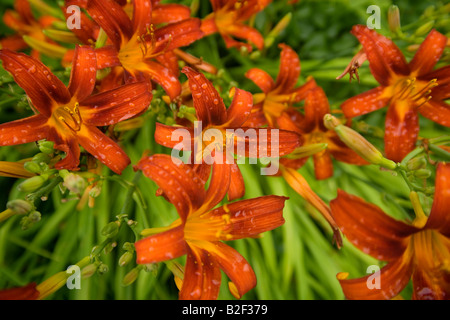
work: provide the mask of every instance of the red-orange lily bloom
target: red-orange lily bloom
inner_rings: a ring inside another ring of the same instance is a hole
[[[206,36],[219,32],[225,42],[227,48],[236,47],[246,47],[250,52],[252,49],[252,43],[257,49],[262,50],[264,46],[264,39],[258,30],[243,23],[262,10],[270,4],[272,0],[251,0],[247,1],[235,0],[210,0],[213,12],[203,19],[201,28]],[[233,38],[248,40],[251,44],[240,42]]]
[[[14,6],[14,10],[8,10],[4,13],[3,18],[4,24],[16,32],[16,34],[11,36],[6,37],[0,40],[0,48],[6,48],[15,51],[19,51],[28,48],[28,44],[23,40],[23,36],[25,35],[37,40],[47,42],[52,42],[43,34],[42,29],[50,25],[59,19],[49,16],[43,16],[38,19],[35,18],[32,11],[30,3],[26,0],[16,0]],[[37,51],[33,51],[32,55],[38,57],[39,53]]]
[[[267,124],[272,127],[277,125],[276,120],[285,112],[289,111],[294,103],[297,103],[304,99],[308,90],[317,86],[314,80],[310,77],[304,85],[296,87],[297,82],[301,72],[301,65],[299,57],[295,51],[289,46],[285,44],[278,44],[281,49],[279,71],[275,80],[264,70],[257,68],[250,69],[246,72],[245,76],[251,80],[261,89],[263,93],[254,94],[255,105],[249,118],[248,123],[254,126],[263,126]]]
[[[408,224],[394,219],[385,214],[379,207],[369,203],[358,197],[339,191],[336,199],[331,201],[330,205],[335,219],[342,232],[356,247],[375,258],[388,263],[380,271],[379,276],[378,287],[366,285],[375,275],[370,275],[355,279],[345,279],[347,274],[339,273],[338,277],[344,293],[348,299],[390,299],[398,295],[408,283],[412,276],[413,292],[412,299],[450,299],[450,217],[448,210],[450,203],[450,164],[440,163],[437,168],[434,199],[430,214],[423,227],[415,224]]]
[[[212,177],[209,187],[205,190],[205,184],[190,166],[182,163],[175,164],[169,155],[156,155],[149,157],[145,157],[138,163],[137,168],[154,181],[163,191],[167,198],[176,208],[180,217],[163,232],[151,235],[135,243],[138,264],[156,263],[187,255],[183,281],[179,295],[179,299],[217,299],[221,281],[221,271],[222,269],[232,282],[232,293],[239,298],[256,285],[256,275],[247,261],[234,249],[221,241],[225,241],[252,237],[281,226],[284,222],[282,212],[286,198],[278,196],[267,196],[239,201],[213,209],[224,198],[230,184],[230,167],[219,164],[213,164]]]
[[[216,147],[215,152],[222,152],[218,157],[223,157],[223,163],[231,166],[233,170],[231,190],[229,194],[230,199],[235,199],[243,196],[245,190],[242,176],[237,164],[229,159],[229,155],[236,155],[244,157],[257,158],[276,156],[276,150],[279,157],[290,153],[301,144],[301,138],[297,133],[285,130],[253,128],[242,126],[247,120],[253,105],[252,96],[249,92],[236,88],[231,91],[234,95],[231,106],[227,109],[221,97],[210,81],[201,73],[189,67],[184,67],[182,71],[186,74],[192,94],[193,104],[196,111],[198,121],[201,125],[203,135],[210,129],[218,130],[222,135],[223,146]],[[155,142],[169,148],[185,148],[187,144],[190,151],[196,150],[194,145],[195,127],[168,126],[157,122],[155,133]],[[173,133],[181,128],[188,131],[193,140],[179,142],[180,136]],[[245,142],[245,154],[239,154],[239,145]],[[233,150],[227,150],[227,143],[229,139],[233,139]],[[275,147],[275,138],[274,134],[278,134],[278,143]],[[198,152],[203,152],[204,148],[199,148]],[[203,163],[203,158],[195,163]],[[228,133],[233,131],[233,137]],[[211,138],[212,142],[219,143]],[[206,147],[207,141],[202,147]],[[194,158],[199,155],[193,154]]]
[[[388,105],[385,123],[385,149],[386,157],[395,161],[400,161],[414,148],[418,137],[419,127],[418,113],[443,126],[450,127],[450,106],[443,101],[450,97],[450,67],[448,66],[435,70],[433,68],[441,56],[447,43],[447,38],[435,30],[431,31],[419,48],[412,60],[408,63],[400,50],[391,40],[364,26],[358,25],[353,27],[352,32],[362,44],[371,72],[380,85],[375,88],[347,100],[341,106],[346,117],[350,118],[372,112]]]
[[[146,110],[150,103],[152,95],[146,82],[129,84],[108,92],[92,95],[96,82],[96,56],[93,48],[87,47],[76,47],[69,85],[67,87],[44,65],[40,61],[21,53],[16,53],[6,49],[0,50],[0,57],[6,70],[12,74],[17,84],[23,88],[37,114],[29,117],[0,125],[0,146],[21,144],[46,139],[54,142],[55,149],[65,152],[65,157],[55,164],[55,168],[74,170],[79,166],[80,145],[88,152],[115,172],[120,174],[123,169],[128,166],[130,160],[123,150],[110,138],[96,127],[107,126],[140,114]]]
[[[315,173],[316,179],[327,179],[333,175],[333,159],[347,163],[358,165],[369,164],[354,151],[345,145],[340,139],[335,131],[329,130],[324,126],[323,119],[326,114],[330,112],[330,108],[328,100],[324,91],[321,87],[317,86],[307,91],[306,94],[304,108],[304,113],[297,112],[287,115],[287,113],[277,119],[279,128],[296,132],[300,134],[304,141],[302,146],[317,144],[327,144],[326,148],[313,155]],[[308,158],[301,158],[299,159],[282,159],[283,165],[296,169],[300,168],[304,164]]]
[[[170,55],[169,60],[166,54],[179,47],[188,45],[203,36],[200,27],[200,20],[196,18],[187,19],[155,29],[152,20],[152,2],[145,0],[133,0],[134,9],[131,21],[123,8],[113,0],[89,0],[87,10],[92,17],[104,30],[113,44],[104,47],[97,50],[97,61],[99,69],[119,66],[123,68],[123,72],[126,81],[135,81],[135,79],[150,79],[161,85],[172,100],[181,93],[181,86],[177,76],[178,66],[173,67],[173,62],[177,63],[176,55]]]

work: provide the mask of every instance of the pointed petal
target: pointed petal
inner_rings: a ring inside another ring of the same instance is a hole
[[[392,298],[399,294],[409,282],[412,272],[413,264],[401,257],[389,263],[380,270],[380,276],[379,280],[380,288],[374,287],[370,289],[368,284],[374,285],[372,280],[375,275],[368,275],[362,278],[345,280],[339,280],[340,284],[347,299],[352,300],[387,300]]]
[[[252,268],[245,258],[234,249],[220,242],[203,242],[206,244],[201,246],[211,254],[213,259],[220,265],[220,267],[230,279],[236,287],[240,297],[256,286],[256,276]]]
[[[154,61],[147,61],[139,65],[138,70],[142,72],[152,80],[162,86],[162,87],[172,100],[179,96],[181,92],[181,85],[177,77],[170,72],[171,71],[159,63]]]
[[[438,229],[440,232],[450,238],[450,216],[448,213],[448,209],[450,205],[450,163],[439,163],[437,167],[436,176],[435,188],[435,192],[434,199],[430,215],[426,224],[425,228]]]
[[[227,34],[240,39],[244,39],[255,46],[258,50],[262,50],[264,47],[264,39],[260,32],[256,29],[243,24],[237,24],[230,27],[226,30]],[[252,50],[251,46],[250,48],[250,52]]]
[[[90,97],[81,102],[80,111],[83,121],[87,124],[95,126],[105,126],[117,123],[141,114],[146,111],[150,104],[152,97],[150,85],[146,82],[141,82],[139,83],[133,83],[124,85],[112,90],[97,94]]]
[[[238,165],[236,164],[231,164],[231,169],[230,184],[227,196],[229,201],[235,200],[244,196],[245,194],[245,185],[243,177]]]
[[[326,131],[323,121],[324,116],[330,112],[330,108],[327,96],[322,88],[317,86],[317,87],[310,89],[306,94],[304,110],[304,118],[300,125],[300,129],[305,132],[309,132],[314,128],[318,128],[323,131]]]
[[[246,121],[250,114],[251,110],[253,106],[253,98],[251,93],[237,88],[232,89],[234,96],[232,102],[227,110],[227,120],[224,125],[228,127],[240,127]]]
[[[429,119],[443,126],[450,127],[450,105],[443,101],[439,101],[434,99],[433,98],[419,108],[420,114]]]
[[[431,273],[427,272],[429,270],[424,270],[416,268],[413,273],[412,279],[413,281],[413,293],[412,300],[448,300],[450,295],[450,278],[447,272],[443,271],[439,271]]]
[[[164,46],[162,46],[166,51],[170,51],[174,49],[190,45],[190,44],[204,36],[200,28],[201,27],[201,23],[200,19],[196,18],[190,18],[177,22],[171,23],[163,27],[159,28],[155,31],[155,35],[156,41],[164,43]]]
[[[326,150],[323,151],[313,155],[314,165],[315,176],[317,180],[322,180],[327,179],[333,176],[333,162],[330,153]]]
[[[191,14],[189,7],[184,5],[171,3],[165,4],[153,5],[152,18],[152,22],[156,25],[166,23],[171,23],[181,21],[190,18]]]
[[[72,96],[78,100],[76,101],[81,101],[89,96],[93,91],[95,87],[96,81],[97,66],[96,57],[94,49],[86,46],[84,47],[76,46],[74,55],[74,59],[72,65],[72,69],[68,89]]]
[[[222,125],[226,120],[227,115],[225,106],[222,99],[213,85],[203,74],[189,67],[185,67],[181,70],[188,77],[190,89],[191,89],[193,101],[197,114],[198,120],[202,121],[202,125],[205,129],[210,124]]]
[[[447,37],[435,30],[432,30],[425,39],[420,46],[414,57],[409,64],[411,71],[415,72],[419,75],[425,74],[431,71],[435,65],[439,60],[447,44]]]
[[[187,216],[202,205],[206,196],[206,192],[201,179],[195,174],[194,170],[184,163],[175,164],[169,155],[159,154],[142,158],[137,165],[136,168],[143,171],[144,175],[153,180],[162,190],[167,198],[176,208],[181,218],[185,220]]]
[[[349,118],[358,116],[372,112],[381,108],[385,106],[389,103],[390,97],[385,96],[385,87],[380,86],[373,89],[371,89],[354,97],[347,99],[341,106],[345,116]]]
[[[0,49],[4,48],[7,49],[14,51],[19,51],[27,48],[28,44],[23,40],[22,36],[18,35],[14,35],[6,37],[0,39]]]
[[[339,189],[337,198],[331,201],[330,205],[332,212],[337,224],[348,240],[361,250],[377,259],[387,261],[391,261],[398,258],[404,253],[408,243],[409,236],[419,230],[402,222],[395,220],[387,215],[378,207],[365,201],[358,197],[349,194]]]
[[[130,19],[121,6],[117,2],[110,0],[89,0],[87,6],[87,10],[92,19],[99,24],[101,28],[105,31],[109,38],[118,50],[123,41],[130,39],[133,33],[132,26]]]
[[[205,212],[211,209],[224,199],[229,189],[231,178],[231,165],[224,163],[223,164],[217,163],[213,163],[212,168],[211,180],[208,187],[206,197],[200,212]]]
[[[135,246],[137,258],[136,262],[139,264],[144,264],[155,263],[173,259],[181,256],[187,253],[187,246],[184,237],[184,225],[179,225],[166,231],[155,235],[150,236],[135,242]]]
[[[80,155],[80,151],[79,144],[75,137],[70,133],[63,135],[54,128],[50,126],[47,139],[54,142],[54,149],[59,150],[65,153],[65,157],[54,165],[56,169],[78,170],[79,161]]]
[[[389,106],[385,122],[385,135],[384,139],[385,143],[385,154],[388,159],[399,162],[410,152],[414,149],[418,137],[419,125],[417,112],[411,108],[408,101],[403,101],[397,100]]]
[[[156,127],[154,136],[155,142],[159,144],[168,148],[176,148],[177,150],[181,150],[181,148],[185,150],[193,150],[194,142],[194,130],[191,128],[172,126],[165,125],[160,123],[156,123]]]
[[[275,87],[281,92],[285,92],[291,90],[296,84],[300,75],[301,71],[300,60],[296,52],[289,46],[285,44],[279,44],[279,46],[282,50],[280,56],[280,63],[278,75],[276,80]]]
[[[265,71],[261,69],[255,68],[253,68],[248,70],[245,74],[246,77],[254,82],[263,92],[267,94],[268,92],[272,91],[275,86],[275,83],[271,76]]]
[[[118,57],[118,53],[115,47],[111,45],[108,45],[101,48],[99,48],[95,49],[96,56],[97,66],[98,69],[102,69],[111,67],[120,66],[121,65],[120,61]]]
[[[193,244],[189,244],[185,269],[185,273],[182,287],[179,294],[179,300],[213,300],[217,299],[219,293],[221,280],[221,272],[219,266],[212,258],[209,253]]]
[[[399,48],[389,39],[383,36],[363,25],[355,25],[352,30],[352,34],[355,35],[362,45],[369,61],[369,66],[374,77],[382,85],[387,85],[392,75],[392,73],[405,75],[410,73],[406,60]]]
[[[77,134],[77,138],[81,146],[89,153],[116,173],[119,174],[130,164],[130,160],[124,151],[111,139],[94,126],[84,125],[81,130]]]
[[[50,69],[37,60],[22,53],[17,53],[3,48],[0,52],[0,58],[3,62],[3,67],[12,74],[17,84],[24,89],[36,109],[44,115],[49,116],[51,112],[51,108],[57,104],[65,104],[69,102],[71,98],[70,93],[62,82],[52,73]]]
[[[216,240],[232,240],[253,237],[265,232],[273,230],[283,225],[285,221],[283,217],[283,210],[285,202],[288,198],[280,196],[274,196],[264,196],[256,198],[243,200],[231,203],[213,210],[210,214],[207,219],[214,217],[221,218],[225,215],[229,215],[229,223],[225,232]]]
[[[0,146],[14,145],[27,143],[37,141],[42,139],[46,137],[48,129],[47,124],[47,118],[42,115],[35,115],[30,117],[13,121],[8,123],[0,124]]]
[[[431,97],[432,96],[434,100],[445,100],[450,99],[450,66],[445,66],[438,69],[420,77],[418,77],[419,80],[429,82],[433,80],[437,81],[438,86],[432,89]]]
[[[134,33],[138,35],[138,36],[146,34],[150,27],[152,23],[152,2],[147,0],[133,0],[133,20],[132,18],[133,25],[133,29]]]

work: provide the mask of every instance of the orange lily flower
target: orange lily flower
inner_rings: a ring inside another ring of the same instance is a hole
[[[202,134],[211,128],[220,131],[223,137],[227,137],[227,130],[231,129],[234,133],[234,150],[226,150],[226,144],[227,138],[222,139],[224,143],[223,148],[214,152],[222,151],[223,163],[232,166],[232,184],[229,195],[230,200],[242,197],[245,191],[243,179],[238,166],[235,162],[231,163],[227,157],[230,153],[237,154],[236,150],[241,142],[245,142],[245,156],[253,158],[268,157],[274,154],[272,148],[272,134],[278,130],[278,156],[283,156],[291,152],[301,144],[301,138],[297,133],[285,130],[253,128],[242,126],[247,120],[253,105],[252,96],[249,92],[236,88],[231,91],[234,95],[230,108],[226,108],[222,98],[209,80],[201,73],[189,67],[184,67],[182,71],[187,76],[197,117],[202,126]],[[155,133],[155,142],[169,148],[177,148],[184,147],[187,142],[191,150],[195,151],[194,140],[184,141],[182,147],[179,140],[175,138],[174,132],[182,128],[190,132],[191,137],[195,137],[194,127],[170,126],[157,123]],[[245,135],[248,131],[254,132],[255,136]],[[257,148],[249,148],[253,145]],[[204,149],[198,151],[203,153]],[[241,135],[238,129],[243,132]]]
[[[120,174],[123,169],[128,166],[130,160],[123,150],[110,138],[96,127],[107,126],[140,114],[146,110],[150,103],[152,97],[147,83],[136,83],[127,85],[108,92],[92,95],[96,81],[96,58],[94,49],[87,47],[76,47],[69,86],[67,87],[44,65],[40,61],[21,53],[16,53],[6,49],[0,50],[0,58],[5,69],[12,74],[17,84],[24,89],[37,114],[29,117],[0,125],[0,146],[21,144],[46,139],[54,142],[54,148],[66,153],[66,157],[55,164],[55,169],[63,169],[74,170],[78,167],[80,154],[79,144],[88,152],[115,172]]]
[[[40,294],[38,290],[36,288],[37,284],[33,282],[29,284],[22,287],[18,287],[1,290],[0,291],[0,300],[37,300]]]
[[[346,117],[350,118],[372,112],[388,105],[385,123],[385,151],[387,158],[399,162],[415,147],[419,130],[419,120],[418,113],[443,126],[450,127],[450,106],[443,101],[449,98],[450,76],[450,67],[445,67],[435,70],[433,68],[441,56],[447,43],[447,37],[434,30],[430,32],[419,48],[412,60],[408,63],[399,49],[391,40],[364,26],[358,25],[353,27],[352,32],[362,44],[366,56],[369,62],[371,71],[380,86],[358,95],[345,101],[341,107]]]
[[[450,217],[448,213],[448,208],[450,204],[450,164],[440,163],[437,168],[434,200],[428,219],[424,214],[409,224],[391,218],[375,205],[366,202],[361,198],[339,191],[336,199],[331,201],[330,205],[336,222],[347,239],[357,247],[378,260],[387,261],[386,265],[379,271],[379,286],[369,289],[367,284],[371,275],[355,279],[346,279],[347,273],[341,273],[337,275],[345,295],[349,299],[390,299],[399,294],[412,278],[413,290],[413,299],[450,299],[450,264]]]
[[[3,14],[3,20],[6,25],[17,33],[15,35],[9,36],[0,40],[0,48],[6,48],[15,51],[19,51],[29,47],[22,37],[25,35],[37,40],[45,42],[53,42],[43,34],[42,30],[59,19],[49,16],[43,16],[38,19],[35,18],[32,11],[30,3],[26,0],[15,0],[14,7],[16,11],[8,10]],[[38,51],[33,50],[32,55],[37,58],[39,55]]]
[[[324,90],[317,85],[314,89],[309,89],[306,93],[304,108],[304,114],[296,112],[289,115],[286,113],[277,120],[279,128],[296,132],[301,135],[304,140],[302,146],[327,143],[327,148],[313,155],[315,173],[316,179],[327,179],[333,175],[333,162],[332,158],[347,163],[358,165],[369,164],[355,152],[343,143],[335,131],[327,129],[323,123],[323,119],[326,114],[330,112],[330,108],[328,100]],[[282,163],[286,166],[296,169],[300,168],[308,160],[308,157],[297,159],[282,159]]]
[[[231,179],[230,167],[219,164],[213,164],[212,177],[209,187],[205,190],[205,184],[189,165],[180,163],[176,166],[169,155],[156,155],[149,157],[143,157],[136,167],[156,183],[163,191],[167,198],[176,208],[180,217],[162,232],[151,235],[135,243],[138,264],[156,263],[187,255],[183,282],[179,295],[179,299],[217,299],[221,280],[221,269],[232,280],[231,291],[238,299],[256,285],[256,276],[248,262],[234,249],[222,242],[255,236],[283,225],[284,221],[282,214],[286,198],[279,196],[267,196],[239,201],[213,209],[224,197],[228,190]]]
[[[262,50],[264,46],[264,39],[257,29],[248,26],[243,23],[262,10],[270,4],[272,0],[251,0],[247,1],[235,0],[210,0],[213,12],[203,19],[201,28],[205,35],[207,36],[218,32],[222,37],[227,48],[236,47],[246,47],[250,52],[253,45],[235,40],[233,37],[246,40],[253,44],[258,50]]]
[[[130,19],[124,9],[117,3],[111,0],[90,0],[87,6],[87,11],[92,17],[105,31],[113,45],[108,45],[97,50],[97,63],[99,69],[121,66],[126,82],[145,79],[154,81],[161,85],[172,100],[181,93],[181,86],[177,76],[179,71],[176,56],[168,53],[177,48],[188,45],[203,36],[200,27],[200,20],[196,18],[187,19],[155,29],[152,19],[152,2],[145,0],[133,0],[134,7],[132,20]]]
[[[290,111],[293,104],[299,102],[304,99],[307,91],[317,85],[311,77],[304,85],[297,87],[296,86],[301,70],[300,60],[296,52],[289,46],[285,44],[279,44],[279,48],[281,48],[279,72],[275,81],[265,70],[257,68],[253,68],[247,71],[245,76],[254,82],[263,92],[254,95],[255,106],[249,119],[248,123],[254,126],[263,126],[267,124],[272,127],[276,125],[276,119],[280,117],[285,111]]]

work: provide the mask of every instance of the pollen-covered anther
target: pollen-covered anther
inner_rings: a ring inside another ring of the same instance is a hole
[[[77,132],[81,130],[82,120],[81,115],[79,109],[79,104],[80,103],[76,102],[73,109],[70,108],[66,106],[62,108],[62,115],[58,115],[58,120],[65,124],[71,131]]]

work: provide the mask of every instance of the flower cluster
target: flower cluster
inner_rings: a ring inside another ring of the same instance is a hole
[[[0,147],[36,143],[40,151],[34,157],[15,162],[0,161],[0,175],[24,180],[18,186],[26,198],[10,200],[0,216],[0,222],[16,215],[22,215],[21,225],[24,230],[40,220],[39,206],[58,185],[65,195],[76,195],[79,206],[95,207],[105,181],[119,181],[128,188],[125,204],[116,220],[106,225],[102,233],[107,239],[79,262],[86,276],[108,269],[100,259],[101,252],[109,252],[118,244],[114,241],[123,225],[131,226],[135,237],[124,245],[125,252],[118,263],[122,266],[135,259],[136,267],[123,279],[126,284],[134,283],[140,271],[164,263],[174,275],[180,299],[218,299],[224,273],[229,278],[228,289],[238,300],[257,285],[257,275],[247,258],[227,241],[256,237],[285,225],[284,208],[290,197],[272,194],[251,198],[248,193],[255,181],[245,177],[240,168],[242,158],[265,169],[274,164],[268,179],[280,179],[297,195],[318,212],[337,249],[351,244],[385,264],[379,274],[381,287],[374,289],[367,285],[370,276],[348,280],[348,272],[339,272],[336,277],[346,299],[393,299],[413,280],[413,299],[448,299],[450,294],[450,217],[446,206],[450,204],[450,174],[448,137],[420,137],[419,115],[443,127],[450,127],[450,65],[437,66],[450,40],[435,29],[428,32],[409,62],[391,38],[363,25],[355,25],[351,31],[362,46],[338,80],[348,74],[351,80],[367,60],[372,76],[380,85],[336,103],[318,78],[302,72],[299,54],[286,42],[272,48],[279,56],[277,76],[262,67],[248,67],[243,75],[257,90],[243,90],[241,84],[221,79],[219,68],[189,53],[190,46],[217,35],[226,50],[237,53],[250,62],[264,52],[288,20],[275,27],[270,41],[249,21],[272,4],[270,0],[227,1],[211,0],[209,14],[197,18],[189,6],[155,0],[66,0],[62,8],[54,8],[40,1],[15,0],[15,9],[4,13],[4,22],[16,33],[0,40],[0,60],[12,83],[21,88],[31,114],[0,124]],[[378,166],[404,180],[409,189],[410,219],[396,220],[362,198],[336,187],[336,194],[323,197],[311,185],[335,180],[342,166],[355,167]],[[132,220],[131,198],[139,198],[138,178],[142,176],[150,181],[159,195],[176,211],[177,217],[168,225],[158,226]],[[10,288],[0,291],[0,299],[44,299],[67,281],[66,273],[58,273],[38,285],[33,282],[22,288]],[[384,133],[377,147],[364,136],[369,131],[357,126],[359,117],[370,113],[385,116]],[[136,155],[133,138],[129,133],[142,128],[149,123],[153,131],[145,138],[159,146],[158,152],[146,150]],[[67,9],[78,7],[79,28],[65,28],[65,22],[73,18]],[[308,180],[300,173],[311,160],[314,179]],[[123,178],[125,172],[134,172],[136,179],[130,182]],[[435,188],[427,187],[426,180],[434,178]],[[46,62],[48,57],[59,63],[51,66]],[[32,5],[43,13],[36,18]],[[424,207],[432,199],[431,209]]]

